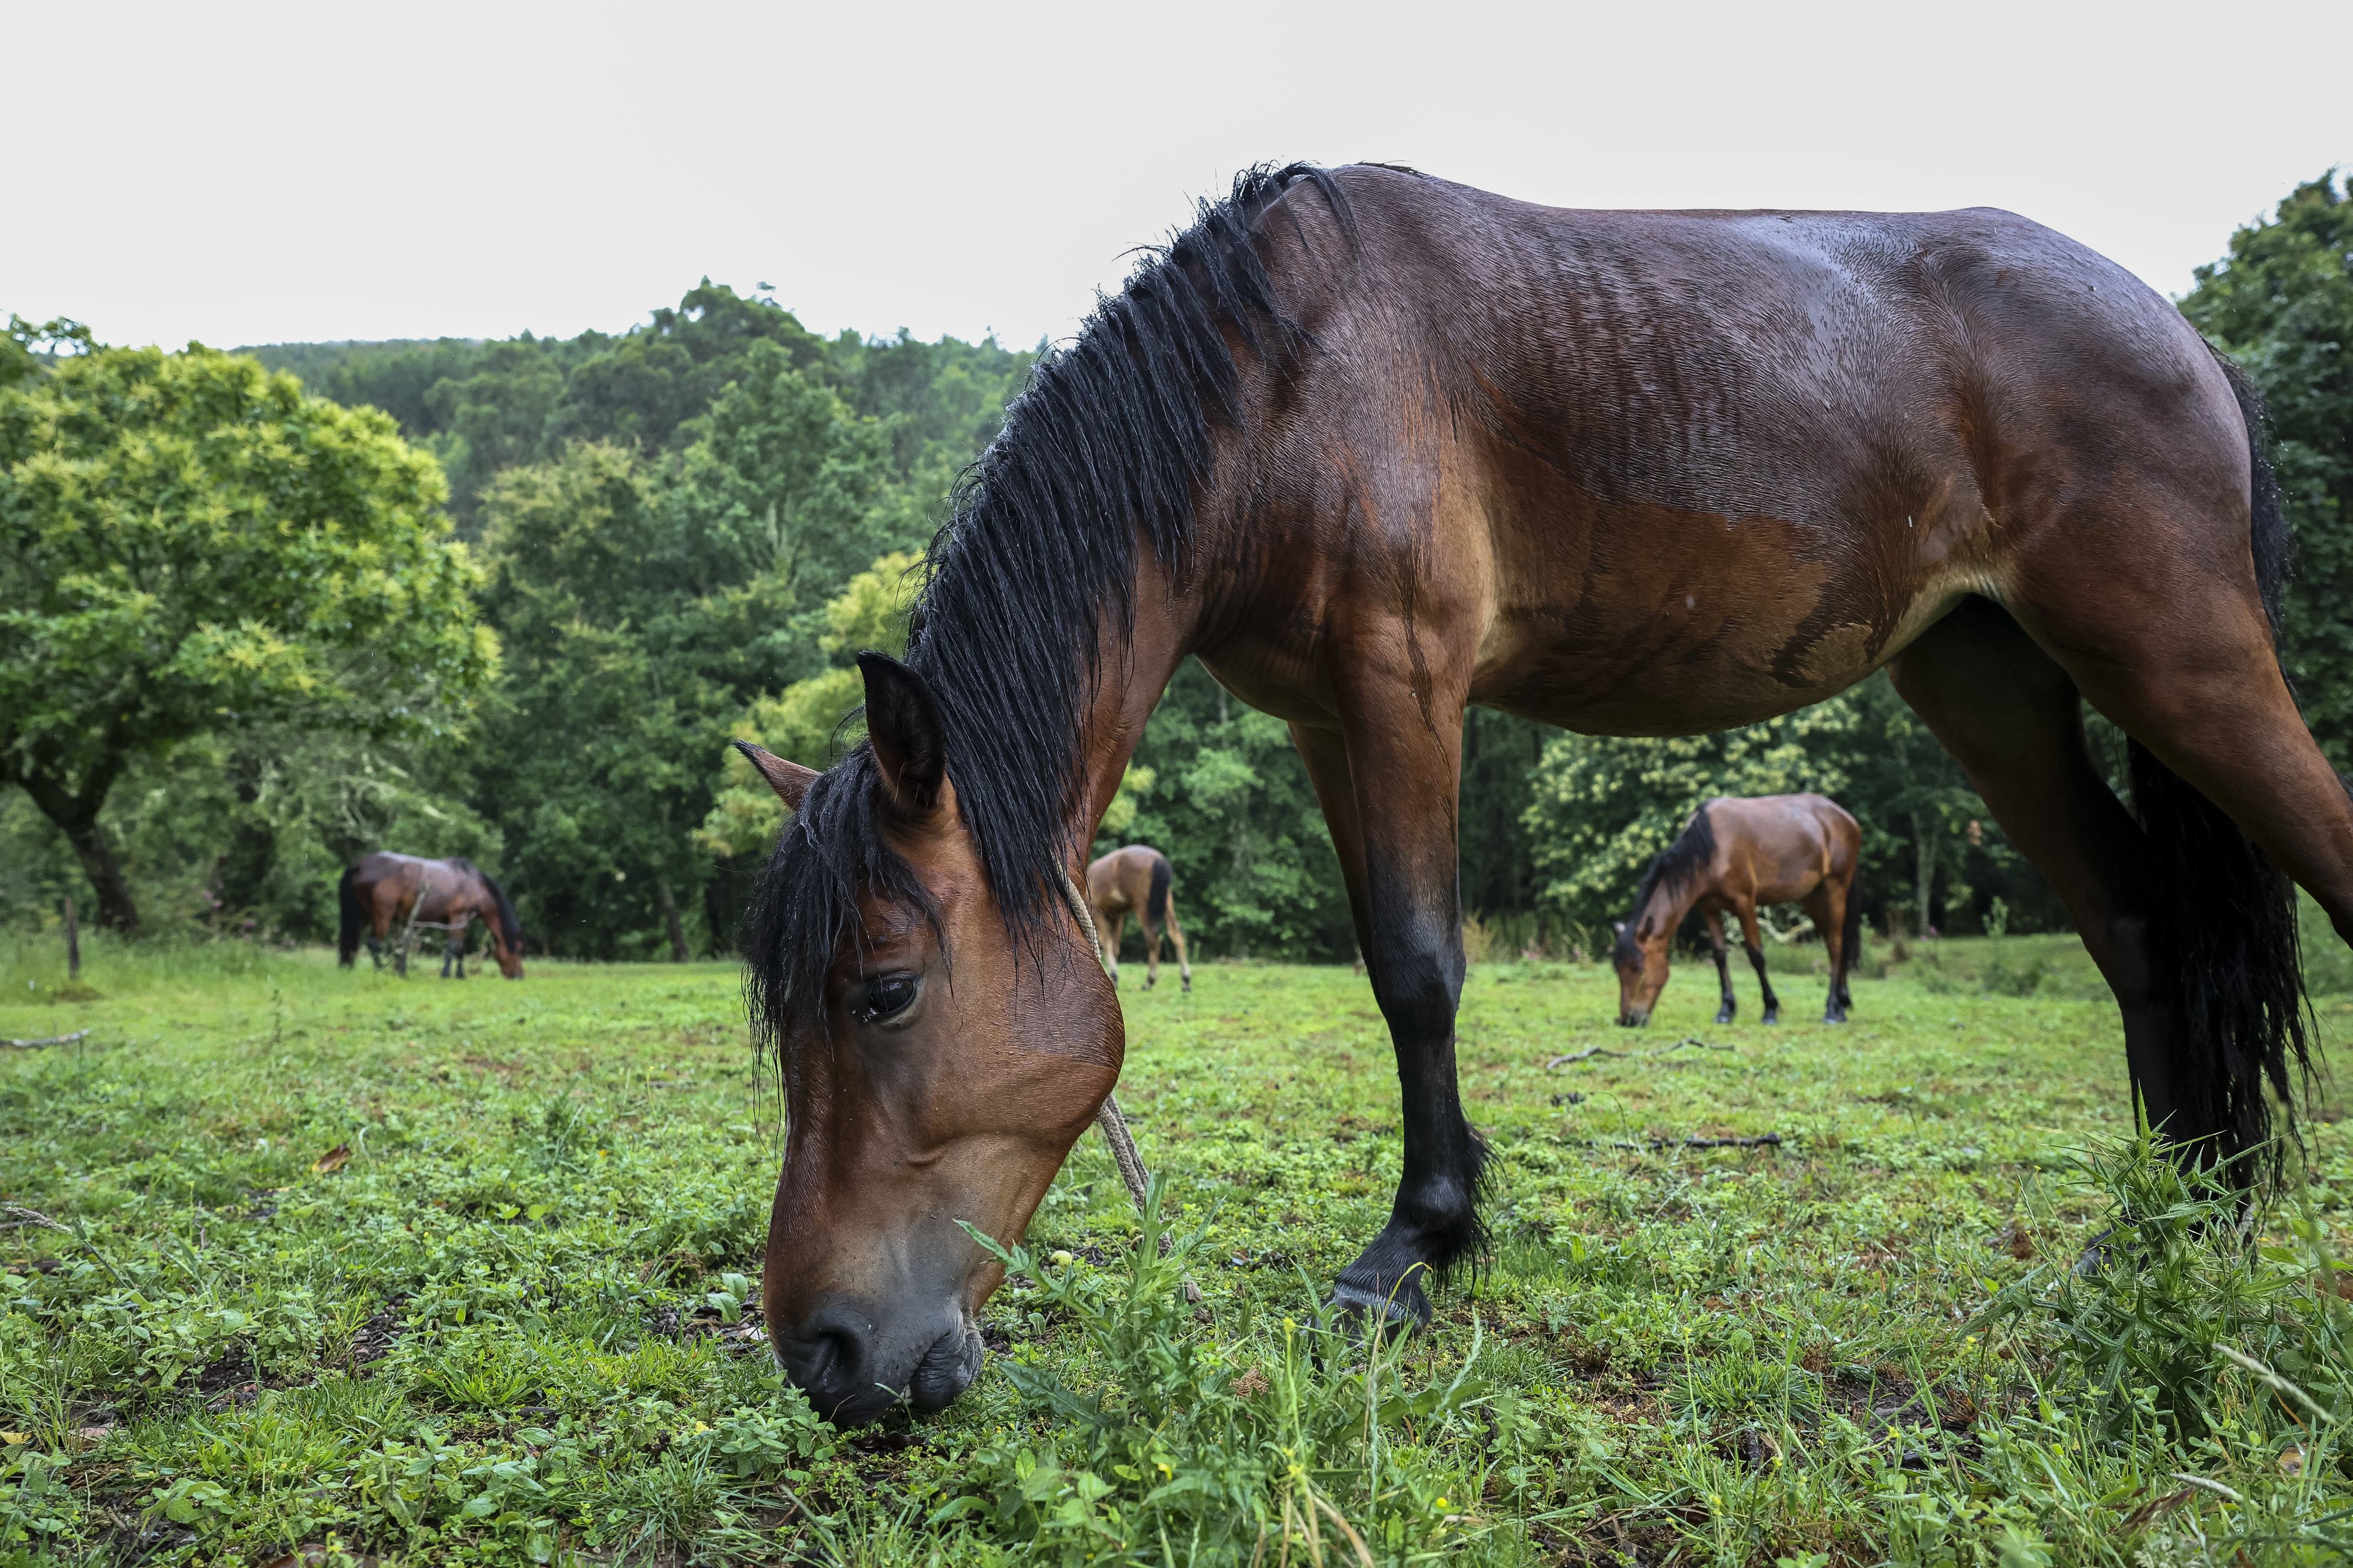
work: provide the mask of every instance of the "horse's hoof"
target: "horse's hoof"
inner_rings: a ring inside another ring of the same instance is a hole
[[[1362,1342],[1376,1336],[1384,1343],[1427,1327],[1431,1318],[1430,1306],[1417,1281],[1409,1281],[1386,1295],[1344,1282],[1335,1282],[1329,1304],[1336,1324],[1353,1340]]]
[[[1767,1010],[1762,1016],[1762,1023],[1768,1026],[1778,1025],[1778,1010]]]
[[[1735,1012],[1733,1008],[1727,1006],[1720,1009],[1713,1021],[1719,1025],[1727,1024],[1733,1022],[1735,1017]]]
[[[1181,984],[1181,992],[1185,994],[1189,994],[1191,988],[1189,979],[1186,979]]]

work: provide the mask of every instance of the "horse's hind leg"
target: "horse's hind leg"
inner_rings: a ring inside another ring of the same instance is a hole
[[[1722,910],[1710,909],[1703,917],[1719,981],[1721,1002],[1719,1011],[1714,1021],[1719,1025],[1733,1022],[1736,1015],[1736,999],[1730,978],[1728,963],[1728,944],[1724,929]]]
[[[1180,991],[1190,994],[1191,973],[1187,954],[1186,942],[1175,908],[1173,894],[1166,900],[1165,918],[1166,930],[1176,952],[1180,978]]]
[[[1156,986],[1157,973],[1161,946],[1161,932],[1147,914],[1139,914],[1138,926],[1145,942],[1147,964],[1147,977],[1145,988],[1147,992]]]
[[[2291,879],[2309,889],[2344,939],[2353,940],[2353,802],[2306,730],[2280,673],[2253,584],[2242,595],[2200,573],[2173,570],[2162,584],[2163,615],[2109,616],[2109,624],[2042,637],[2086,697],[2136,741],[2132,785],[2149,877],[2154,970],[2176,1019],[2169,1048],[2177,1137],[2215,1136],[2220,1153],[2248,1152],[2270,1142],[2272,1095],[2292,1106],[2295,1071],[2310,1068]],[[2130,637],[2121,649],[2104,645],[2111,637]],[[2089,656],[2073,640],[2096,640]]]
[[[1827,875],[1804,901],[1804,907],[1824,941],[1830,971],[1823,1022],[1836,1024],[1846,1022],[1845,968],[1847,959],[1843,936],[1847,890]]]
[[[2059,894],[2118,1003],[2133,1088],[2149,1124],[2183,1142],[2230,1134],[2230,1121],[2194,1022],[2182,1011],[2179,976],[2168,974],[2163,933],[2171,889],[2157,871],[2151,840],[2094,766],[2085,744],[2079,689],[2071,676],[1999,605],[1973,598],[1929,630],[1889,667],[1896,687],[1962,766],[2009,836]],[[2321,825],[2348,821],[2343,792],[2321,764],[2327,786],[2310,805]]]
[[[1107,929],[1103,930],[1105,962],[1111,981],[1116,989],[1119,982],[1119,956],[1126,917],[1124,912],[1110,915]]]
[[[1761,1022],[1767,1025],[1777,1025],[1778,1020],[1778,1000],[1770,984],[1755,903],[1744,897],[1735,904],[1734,909],[1740,921],[1743,931],[1745,950],[1759,982],[1763,1006]]]

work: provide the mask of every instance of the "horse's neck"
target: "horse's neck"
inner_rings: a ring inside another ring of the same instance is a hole
[[[1636,930],[1640,930],[1644,923],[1655,921],[1655,928],[1662,941],[1672,942],[1673,933],[1699,897],[1702,884],[1700,879],[1693,878],[1675,887],[1655,887],[1643,908],[1636,912]]]
[[[1084,817],[1071,838],[1082,858],[1119,786],[1128,763],[1143,739],[1145,725],[1176,668],[1191,651],[1201,616],[1200,595],[1173,583],[1155,559],[1149,543],[1139,540],[1132,629],[1124,630],[1107,611],[1099,630],[1097,658],[1099,683],[1083,717],[1080,745],[1088,781],[1082,803]]]

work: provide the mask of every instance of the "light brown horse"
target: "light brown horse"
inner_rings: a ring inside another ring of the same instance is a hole
[[[1112,983],[1118,984],[1118,959],[1124,922],[1134,913],[1146,942],[1147,973],[1146,991],[1155,986],[1163,925],[1176,950],[1182,992],[1190,993],[1190,972],[1185,939],[1171,896],[1173,870],[1166,855],[1152,847],[1135,844],[1095,859],[1086,872],[1086,892]]]
[[[754,905],[750,965],[755,1018],[780,1059],[790,1124],[765,1251],[765,1307],[780,1363],[819,1408],[845,1421],[955,1398],[981,1361],[975,1316],[1002,1272],[958,1225],[1015,1239],[1120,1073],[1123,1015],[1074,910],[1090,843],[1173,670],[1195,655],[1232,694],[1288,723],[1323,805],[1401,1079],[1402,1175],[1388,1222],[1334,1287],[1346,1310],[1426,1321],[1424,1278],[1477,1252],[1483,1151],[1459,1102],[1453,1021],[1462,976],[1456,813],[1466,702],[1588,732],[1676,735],[1745,725],[1828,698],[1883,666],[2061,898],[2119,999],[2133,1088],[2158,1126],[2224,1153],[2260,1147],[2306,1054],[2289,874],[2353,931],[2353,803],[2305,729],[2276,662],[2272,619],[2287,547],[2252,393],[2159,295],[2086,248],[2009,213],[1603,212],[1546,209],[1388,167],[1254,172],[1143,266],[1016,402],[930,552],[905,661],[862,656],[869,739],[822,775],[770,758],[767,775],[793,811]],[[2133,738],[2133,807],[2112,793],[2084,747],[2086,700]]]
[[[442,976],[462,979],[465,933],[473,919],[484,921],[495,959],[506,979],[522,978],[522,933],[512,904],[497,883],[465,858],[430,859],[377,851],[347,868],[338,888],[341,914],[339,964],[352,966],[364,934],[376,968],[384,966],[385,945],[396,926],[401,931],[394,959],[398,973],[406,974],[409,931],[417,927],[447,931]]]
[[[1728,910],[1740,921],[1746,952],[1761,985],[1764,1024],[1778,1023],[1778,1003],[1767,975],[1757,910],[1778,904],[1800,903],[1825,942],[1831,972],[1824,1022],[1843,1023],[1852,1002],[1847,982],[1860,942],[1861,906],[1852,890],[1860,858],[1861,829],[1852,816],[1818,794],[1747,798],[1718,797],[1701,805],[1678,838],[1646,868],[1627,921],[1614,923],[1618,938],[1611,959],[1621,984],[1620,1025],[1644,1025],[1668,979],[1670,949],[1685,916],[1696,913],[1704,922],[1720,981],[1721,1004],[1715,1023],[1731,1023],[1737,1010],[1728,966],[1724,916]]]

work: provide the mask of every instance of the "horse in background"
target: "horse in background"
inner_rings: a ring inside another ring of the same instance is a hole
[[[339,963],[351,967],[364,935],[377,969],[384,967],[384,946],[396,923],[401,928],[395,961],[397,973],[406,975],[409,936],[417,926],[447,931],[442,977],[464,978],[463,948],[467,927],[478,917],[485,922],[498,967],[508,980],[522,978],[522,934],[513,904],[497,883],[465,858],[430,859],[386,852],[370,854],[346,870],[339,886],[341,913]]]
[[[1732,1022],[1737,1009],[1729,973],[1724,916],[1729,910],[1741,922],[1746,951],[1761,985],[1765,1024],[1778,1023],[1778,1003],[1767,972],[1757,912],[1760,906],[1796,902],[1804,908],[1829,950],[1831,979],[1823,1022],[1842,1023],[1852,1003],[1846,981],[1860,949],[1861,905],[1853,891],[1860,857],[1861,828],[1850,813],[1820,795],[1805,794],[1749,798],[1718,797],[1701,805],[1679,837],[1650,864],[1638,889],[1630,920],[1614,924],[1618,938],[1611,960],[1621,984],[1620,1025],[1644,1025],[1669,976],[1669,952],[1675,932],[1689,914],[1703,919],[1718,973],[1722,1001],[1715,1023]]]
[[[1171,864],[1164,853],[1146,846],[1134,845],[1113,851],[1093,861],[1088,868],[1085,888],[1108,970],[1114,987],[1118,982],[1118,956],[1125,919],[1134,912],[1146,942],[1147,969],[1146,991],[1156,984],[1162,926],[1176,948],[1182,992],[1189,993],[1191,977],[1185,940],[1170,895],[1173,874]]]

